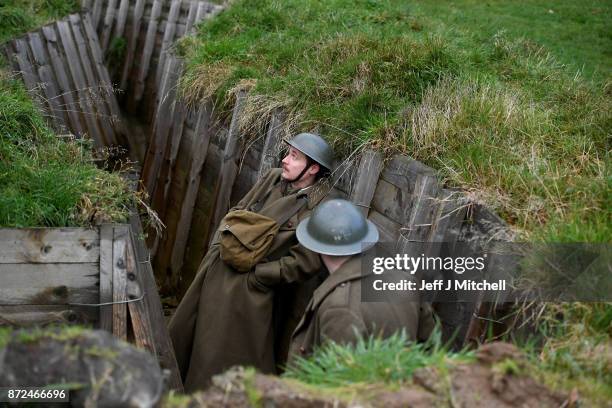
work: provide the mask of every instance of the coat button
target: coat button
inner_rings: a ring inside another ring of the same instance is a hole
[[[287,222],[287,227],[290,228],[294,227],[293,226],[293,223],[290,221]]]

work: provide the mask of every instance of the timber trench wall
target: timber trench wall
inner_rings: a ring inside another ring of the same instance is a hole
[[[149,234],[153,268],[162,290],[167,293],[184,293],[194,276],[207,247],[212,232],[228,208],[243,196],[263,173],[279,162],[283,139],[289,135],[280,109],[269,114],[267,129],[259,134],[246,136],[240,125],[247,96],[246,91],[237,91],[230,121],[222,120],[228,116],[215,111],[212,103],[204,102],[195,106],[186,104],[177,92],[177,84],[185,63],[171,52],[176,39],[191,31],[195,23],[220,11],[220,7],[202,1],[122,0],[85,0],[85,13],[71,16],[11,42],[4,48],[29,89],[57,129],[64,127],[78,135],[88,134],[100,146],[120,144],[142,152],[136,155],[143,166],[141,178],[150,198],[150,203],[166,226],[161,235]],[[362,155],[341,160],[333,178],[338,193],[356,203],[379,229],[382,241],[394,243],[399,250],[407,249],[413,241],[445,242],[466,241],[476,247],[492,239],[505,240],[512,238],[501,219],[479,204],[470,202],[461,192],[445,188],[438,182],[434,170],[406,156],[397,155],[386,161],[375,151],[365,151]],[[457,304],[437,310],[447,323],[446,334],[461,325],[463,335],[474,306]],[[149,119],[145,141],[126,131],[121,122],[118,104],[131,113]],[[113,92],[101,93],[101,99],[91,89],[125,89],[118,100]],[[124,51],[117,57],[117,47]]]
[[[261,175],[280,162],[282,150],[282,139],[289,136],[284,125],[282,111],[275,111],[269,117],[267,131],[246,137],[240,125],[247,98],[246,91],[237,91],[230,122],[225,124],[209,102],[189,108],[176,92],[176,84],[183,68],[183,60],[170,54],[165,60],[150,145],[144,164],[142,176],[143,183],[150,196],[151,205],[167,226],[161,236],[151,235],[149,241],[154,256],[153,263],[158,281],[171,292],[184,292],[194,276],[213,232],[222,217],[256,182]],[[351,199],[380,230],[381,241],[395,243],[398,250],[408,251],[412,242],[470,242],[475,249],[491,240],[510,240],[511,234],[501,219],[481,205],[470,202],[462,192],[441,186],[433,169],[406,156],[396,155],[385,163],[379,152],[365,151],[358,157],[342,160],[334,173],[334,185],[339,195]],[[437,306],[444,324],[443,330],[446,338],[459,328],[459,344],[463,341],[475,304],[448,304]]]

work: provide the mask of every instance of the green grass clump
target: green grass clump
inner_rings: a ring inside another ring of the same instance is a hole
[[[583,398],[591,403],[586,406],[605,406],[612,398],[612,303],[548,303],[534,309],[534,313],[540,316],[538,327],[544,343],[536,348],[533,344],[524,347],[530,360],[534,375],[552,388],[566,391],[575,388],[579,390]]]
[[[0,76],[0,227],[18,227],[41,226],[52,227],[75,226],[88,226],[106,222],[122,222],[126,220],[129,212],[128,206],[133,202],[133,195],[120,175],[108,173],[97,166],[91,152],[91,144],[85,141],[57,137],[47,126],[44,119],[29,97],[22,84],[2,72]]]
[[[271,111],[282,106],[288,115],[287,132],[314,130],[324,134],[344,156],[367,144],[380,149],[403,152],[437,169],[447,184],[467,189],[475,200],[489,205],[528,239],[558,242],[588,241],[606,243],[611,235],[608,162],[609,136],[612,129],[612,107],[609,83],[611,38],[605,24],[612,15],[612,6],[601,0],[578,5],[569,0],[545,3],[532,1],[479,3],[472,0],[431,2],[318,0],[277,2],[272,0],[234,1],[228,9],[213,20],[201,25],[197,37],[184,40],[179,48],[189,62],[182,83],[183,93],[192,100],[210,96],[230,110],[233,89],[250,88],[241,123],[244,133],[264,127]]]
[[[288,367],[285,376],[313,385],[328,387],[341,387],[349,384],[358,383],[375,384],[373,383],[400,384],[410,380],[415,370],[422,367],[431,366],[439,367],[444,370],[450,361],[471,361],[472,355],[467,353],[451,353],[440,346],[439,336],[433,336],[431,340],[425,343],[408,343],[405,333],[398,333],[385,339],[371,337],[367,338],[360,337],[354,345],[343,345],[331,342],[316,350],[310,358],[297,358],[294,364]]]
[[[72,13],[79,11],[79,2],[76,0],[2,0],[0,3],[0,20],[2,23],[0,26],[0,43],[7,41],[14,37]]]

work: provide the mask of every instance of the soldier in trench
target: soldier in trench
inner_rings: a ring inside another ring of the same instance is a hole
[[[373,271],[362,271],[362,254],[375,245],[379,237],[376,226],[364,217],[353,203],[340,199],[333,199],[323,203],[314,210],[311,217],[305,218],[298,226],[296,234],[299,242],[305,247],[319,254],[325,267],[329,271],[329,275],[314,292],[301,320],[293,333],[289,355],[290,365],[298,357],[307,357],[318,347],[328,341],[339,343],[355,343],[359,336],[366,338],[372,335],[386,338],[399,331],[404,331],[410,341],[425,341],[434,329],[434,321],[430,304],[420,301],[418,293],[402,295],[401,299],[382,298],[376,302],[362,302],[361,298],[364,281]],[[386,271],[387,277],[398,271]],[[394,276],[402,278],[406,276]]]
[[[320,282],[321,261],[318,255],[300,245],[295,236],[296,227],[328,193],[330,184],[325,182],[333,164],[333,150],[319,135],[301,133],[288,142],[289,150],[280,168],[270,170],[223,219],[199,268],[195,278],[178,307],[170,323],[169,329],[186,392],[205,388],[213,375],[218,374],[234,365],[252,366],[265,373],[276,373],[286,360],[292,333],[314,289]],[[226,220],[238,210],[244,210],[276,220],[280,226],[262,260],[247,271],[241,271],[222,260],[221,240]]]

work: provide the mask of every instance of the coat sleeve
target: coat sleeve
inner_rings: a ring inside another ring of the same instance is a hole
[[[325,310],[320,314],[319,319],[320,334],[322,342],[331,341],[341,344],[353,344],[357,342],[359,336],[364,336],[368,333],[364,322],[360,315],[356,313],[347,307],[335,307]]]
[[[266,287],[272,287],[282,283],[301,282],[305,281],[318,273],[322,267],[321,261],[319,255],[305,248],[300,244],[296,244],[290,248],[289,253],[278,260],[257,264],[253,271],[254,277],[260,284]]]

